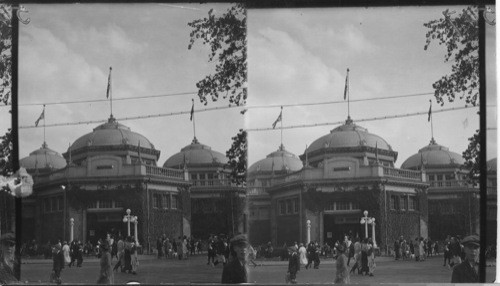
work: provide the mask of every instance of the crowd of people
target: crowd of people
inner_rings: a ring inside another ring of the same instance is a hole
[[[245,235],[240,234],[231,238],[224,235],[211,235],[204,245],[199,241],[185,237],[170,240],[163,236],[157,240],[158,258],[167,257],[186,259],[190,255],[199,254],[206,250],[208,259],[207,264],[214,266],[223,265],[221,283],[243,283],[248,282],[248,267],[252,262],[255,267],[256,252],[248,242]],[[479,282],[478,268],[479,238],[476,234],[463,238],[459,236],[453,237],[449,236],[441,243],[427,239],[419,238],[412,240],[405,240],[402,236],[394,242],[394,259],[425,261],[426,257],[439,254],[440,247],[443,251],[444,266],[453,267],[451,283],[470,282]],[[361,239],[357,237],[353,239],[346,235],[342,242],[337,241],[331,249],[335,263],[336,270],[334,279],[335,283],[348,284],[352,275],[356,274],[361,275],[374,276],[376,247],[370,238]],[[137,274],[139,263],[137,254],[138,247],[134,238],[130,236],[123,238],[108,234],[106,238],[99,239],[96,246],[100,268],[97,284],[114,284],[114,272]],[[321,256],[327,255],[327,248],[314,241],[306,244],[294,242],[292,246],[286,248],[287,252],[288,266],[285,278],[287,283],[297,283],[297,275],[301,268],[310,269],[319,269]],[[62,284],[61,273],[65,267],[82,267],[85,247],[80,241],[76,240],[69,243],[65,241],[56,243],[51,246],[52,269],[51,276],[51,283]],[[11,232],[1,236],[0,241],[1,248],[0,275],[0,284],[8,283],[15,280],[14,267],[15,236]],[[275,249],[269,242],[265,247],[258,248],[265,256],[274,253]]]

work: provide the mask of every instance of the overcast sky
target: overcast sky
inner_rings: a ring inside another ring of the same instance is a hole
[[[196,109],[229,105],[224,101],[210,104],[206,107],[201,105],[196,95],[196,82],[213,71],[213,65],[208,63],[209,49],[200,42],[196,44],[192,50],[188,50],[190,29],[188,22],[208,16],[209,8],[215,8],[216,13],[226,12],[227,5],[186,5],[182,4],[116,5],[93,5],[74,4],[70,5],[26,5],[31,21],[29,25],[20,25],[20,39],[19,126],[33,126],[42,111],[42,106],[21,106],[24,104],[106,99],[106,91],[109,69],[112,65],[112,95],[114,99],[141,96],[148,96],[191,92],[191,94],[171,96],[151,99],[113,101],[113,115],[121,123],[148,138],[161,153],[158,165],[162,166],[166,160],[192,141],[194,135],[189,113],[194,97]],[[244,125],[243,116],[239,113],[241,109],[223,109],[225,110],[195,113],[196,135],[199,141],[224,154],[231,145],[231,139]],[[110,114],[110,103],[105,101],[95,103],[47,105],[45,114],[46,124],[93,121],[97,120],[106,121]],[[83,125],[46,128],[46,142],[50,148],[60,153],[66,152],[70,143],[91,131],[101,123]],[[31,151],[39,148],[43,141],[42,121],[37,129],[20,129],[20,158],[26,157]],[[187,112],[186,114],[127,121],[119,118],[172,113]]]
[[[442,11],[449,8],[458,12],[460,7],[437,7],[427,8],[407,7],[403,8],[284,9],[264,10],[252,10],[248,11],[249,106],[278,105],[274,108],[249,109],[246,123],[248,128],[270,128],[280,113],[279,105],[342,101],[345,86],[346,68],[350,69],[349,81],[350,99],[354,100],[434,92],[431,84],[450,71],[450,64],[443,63],[445,48],[434,43],[424,52],[426,28],[422,25],[430,20],[442,17]],[[429,143],[431,136],[431,125],[425,115],[356,123],[383,138],[399,153],[396,166],[400,166],[407,158]],[[433,114],[434,137],[437,142],[460,154],[467,148],[468,140],[479,126],[478,108]],[[354,121],[371,118],[418,112],[427,112],[429,108],[429,99],[433,99],[433,110],[455,106],[460,107],[465,105],[464,100],[440,107],[431,95],[398,99],[358,102],[350,102],[350,116]],[[290,126],[341,122],[346,120],[348,112],[346,103],[287,107],[283,108],[283,127]],[[326,126],[289,129],[283,130],[283,144],[287,150],[297,155],[303,154],[307,146],[340,124]],[[250,147],[249,160],[251,165],[279,148],[281,136],[277,127],[274,131],[250,131]],[[496,105],[496,79],[492,75],[488,80],[488,105]],[[487,132],[489,143],[488,158],[496,157],[496,130]],[[494,27],[487,25],[488,44],[494,45]],[[496,108],[488,108],[488,119],[495,120],[490,125],[496,128]],[[491,74],[494,70],[494,57],[490,56],[488,70]]]
[[[20,24],[19,126],[33,126],[42,111],[42,103],[105,99],[109,67],[113,66],[112,83],[113,98],[183,93],[192,93],[145,100],[114,100],[112,113],[123,124],[148,138],[161,152],[159,166],[193,139],[193,128],[188,114],[133,120],[120,120],[120,118],[190,111],[192,98],[196,99],[195,109],[228,106],[227,100],[202,106],[195,95],[197,81],[213,71],[213,65],[207,62],[208,48],[199,43],[188,51],[190,27],[186,23],[206,16],[211,7],[219,13],[226,11],[227,5],[209,4],[130,4],[120,5],[96,4],[46,5],[26,5],[31,21],[28,25]],[[241,108],[225,109],[195,113],[196,135],[199,141],[223,153],[230,147],[232,138],[242,126],[250,129],[269,128],[279,115],[279,105],[302,104],[343,100],[346,69],[350,68],[350,100],[433,92],[432,83],[450,71],[450,65],[443,63],[445,48],[434,43],[424,52],[426,30],[422,23],[442,17],[442,10],[461,11],[460,7],[405,8],[259,9],[248,11],[248,47],[249,97],[245,117],[240,114]],[[360,120],[376,117],[428,111],[429,99],[433,99],[433,110],[464,106],[463,100],[440,108],[431,94],[400,99],[357,102],[350,102],[350,116],[357,124],[382,137],[399,153],[396,166],[430,142],[431,130],[426,115],[364,122]],[[479,126],[478,108],[434,114],[434,137],[438,143],[460,154],[467,148],[469,138]],[[283,111],[283,127],[290,126],[342,122],[347,118],[347,103],[285,107]],[[95,121],[105,122],[110,115],[110,104],[106,102],[46,105],[46,124]],[[333,124],[328,126],[289,129],[283,130],[283,143],[287,150],[297,155],[302,154],[307,146],[339,125]],[[70,144],[101,123],[46,128],[46,141],[50,148],[60,153],[65,152]],[[249,166],[277,149],[280,144],[280,130],[249,132]],[[19,133],[20,159],[39,148],[43,141],[42,121],[38,128],[22,128]],[[496,80],[494,76],[494,26],[487,25],[488,105],[496,105]],[[488,131],[488,159],[496,157],[496,130]],[[0,120],[0,130],[6,130],[10,122],[6,107],[0,107],[4,120]],[[488,110],[489,127],[496,127],[496,106]],[[251,108],[262,105],[277,105],[273,108]]]

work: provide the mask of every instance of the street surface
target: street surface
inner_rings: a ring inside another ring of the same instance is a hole
[[[140,264],[137,275],[115,272],[115,284],[122,284],[135,281],[146,284],[173,283],[177,284],[200,283],[220,283],[222,269],[221,265],[213,267],[206,264],[206,255],[198,255],[191,257],[187,260],[159,259],[151,255],[139,255]],[[386,257],[377,257],[376,262],[377,266],[373,277],[358,275],[351,275],[351,283],[449,283],[451,278],[451,269],[442,266],[443,260],[442,256],[428,258],[425,262],[405,261],[396,261],[392,258]],[[258,267],[250,266],[249,282],[263,284],[276,283],[283,284],[288,265],[287,261],[273,261],[257,260]],[[78,283],[90,283],[95,284],[99,274],[99,263],[97,258],[88,258],[84,260],[83,267],[79,268],[73,267],[64,269],[61,276],[63,283],[73,284]],[[36,284],[48,284],[52,266],[52,260],[36,259],[24,259],[21,268],[22,273],[21,280]],[[319,269],[307,269],[301,268],[297,275],[297,283],[333,283],[335,272],[335,261],[331,258],[324,258],[321,262]],[[495,276],[495,267],[490,265],[487,269],[487,283],[493,283]],[[488,265],[493,264],[489,260]],[[113,264],[117,263],[114,259]]]

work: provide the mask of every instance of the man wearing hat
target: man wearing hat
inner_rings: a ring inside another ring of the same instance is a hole
[[[4,233],[0,238],[0,260],[1,258],[0,265],[0,284],[7,284],[12,283],[18,281],[14,273],[14,265],[16,264],[15,255],[15,235],[12,233]]]
[[[461,241],[464,247],[465,255],[465,260],[461,263],[454,267],[452,275],[451,283],[479,283],[479,276],[478,272],[479,268],[478,262],[480,242],[478,235],[471,235],[466,237]]]
[[[231,256],[228,263],[224,267],[222,275],[222,279],[221,283],[225,284],[246,283],[248,279],[246,265],[247,250],[249,245],[246,236],[242,234],[236,236],[230,240],[230,254]]]

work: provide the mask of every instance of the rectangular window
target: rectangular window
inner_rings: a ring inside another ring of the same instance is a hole
[[[171,207],[173,209],[177,209],[179,204],[179,200],[178,195],[172,195],[172,200],[171,204],[172,202]]]
[[[161,209],[162,207],[162,195],[160,194],[153,194],[153,208]]]
[[[300,210],[298,209],[300,208],[299,204],[299,200],[300,199],[296,198],[293,200],[294,204],[293,202],[294,208],[294,213],[299,213]]]
[[[278,203],[279,209],[279,213],[280,215],[284,215],[285,213],[285,201],[279,201]]]
[[[429,179],[429,181],[434,181],[435,180],[435,176],[433,174],[429,174],[431,175],[428,175]]]
[[[163,195],[164,205],[164,209],[168,209],[171,204],[170,198],[170,194],[165,194]]]
[[[398,209],[397,206],[397,197],[395,196],[391,196],[390,199],[390,206],[391,210],[395,210]]]
[[[443,179],[443,175],[442,174],[438,174],[437,176],[437,180],[440,181],[444,180]]]
[[[286,213],[289,214],[292,212],[292,201],[290,200],[286,200]]]
[[[350,203],[348,202],[337,202],[336,205],[336,210],[349,210],[350,206]]]
[[[88,206],[89,209],[96,209],[97,207],[97,201],[92,201],[94,202],[90,202]]]
[[[405,202],[406,198],[405,196],[401,196],[400,199],[399,205],[401,206],[401,210],[405,210],[406,209],[405,207],[406,203]]]
[[[110,200],[100,200],[99,203],[99,208],[112,208],[112,201]]]
[[[52,197],[51,200],[51,211],[57,211],[57,199],[56,197]]]
[[[123,206],[123,202],[121,201],[116,201],[114,202],[115,208],[122,208]]]
[[[197,174],[191,174],[191,179],[193,180],[197,180]]]
[[[358,202],[352,202],[352,210],[359,210],[360,209],[359,204]]]
[[[413,210],[417,209],[415,207],[415,198],[414,196],[410,196],[408,202],[408,210]]]
[[[59,196],[58,199],[58,210],[61,211],[63,210],[64,206],[63,200],[63,196]]]

